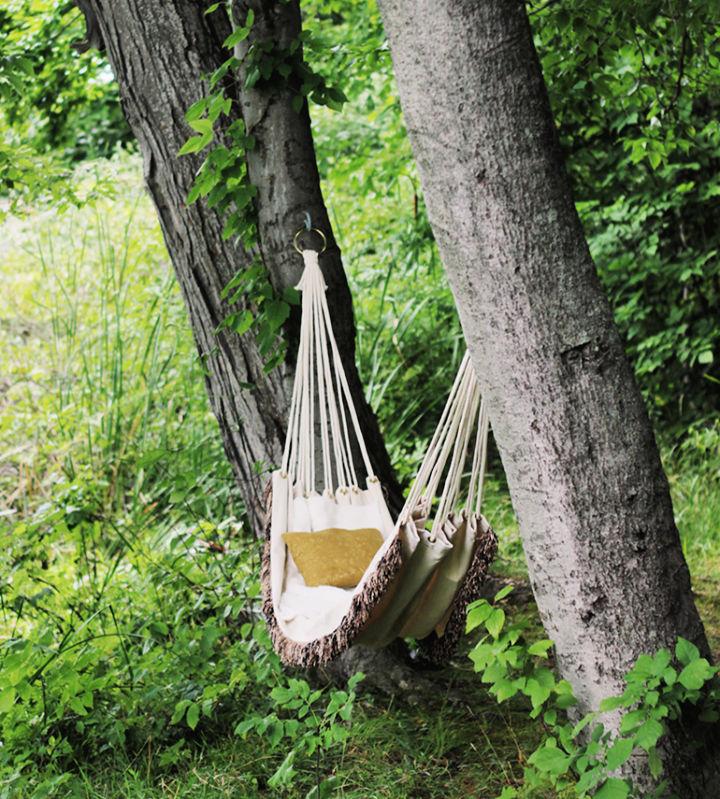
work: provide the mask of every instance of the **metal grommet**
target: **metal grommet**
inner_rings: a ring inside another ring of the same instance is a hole
[[[283,479],[287,479],[288,475],[286,471],[281,471],[280,473],[280,477]]]
[[[322,240],[322,248],[318,254],[323,253],[327,248],[327,239],[322,230],[313,227],[308,230],[306,227],[301,227],[296,232],[293,239],[293,245],[297,252],[301,254],[304,252],[299,245],[299,238],[303,233],[310,232],[316,233]]]
[[[358,486],[354,485],[351,487],[351,491],[354,493],[360,493],[360,490]]]
[[[368,477],[368,482],[373,483],[378,483],[379,481],[377,477],[373,475]]]

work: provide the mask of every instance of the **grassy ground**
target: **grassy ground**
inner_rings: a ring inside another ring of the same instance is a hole
[[[268,698],[260,691],[235,689],[262,658],[257,649],[228,648],[222,619],[236,616],[238,572],[227,575],[197,542],[229,540],[240,569],[252,572],[256,546],[241,524],[241,504],[222,453],[184,313],[148,200],[139,189],[136,162],[121,161],[112,168],[118,196],[66,214],[39,213],[22,222],[12,220],[0,245],[4,290],[0,295],[0,519],[4,544],[0,644],[22,635],[47,654],[69,624],[73,635],[105,614],[114,643],[87,656],[105,661],[93,708],[81,704],[94,663],[76,661],[48,674],[37,715],[23,716],[19,700],[9,708],[19,716],[3,734],[28,755],[0,762],[0,798],[52,796],[166,798],[253,797],[273,794],[266,782],[284,756],[261,736],[233,737],[233,723]],[[523,763],[541,734],[520,703],[497,704],[483,689],[461,651],[451,668],[432,674],[432,686],[412,705],[402,699],[364,694],[356,705],[349,739],[333,753],[301,761],[289,796],[305,796],[319,773],[336,775],[333,795],[356,799],[416,797],[492,797],[521,777]],[[423,385],[416,359],[447,308],[429,309],[438,278],[432,262],[410,282],[398,277],[382,282],[360,256],[360,242],[347,241],[358,297],[361,371],[391,437],[391,449],[404,474],[410,471],[432,421],[419,419],[424,399],[404,409],[402,384]],[[676,512],[700,607],[716,654],[720,654],[720,494],[716,431],[696,431],[667,460]],[[510,503],[498,474],[490,475],[486,512],[501,536],[496,571],[522,584],[526,571]],[[450,324],[426,376],[426,396],[440,395],[448,358],[457,356],[457,327]],[[188,731],[171,718],[179,700],[209,701],[209,717]],[[53,721],[45,706],[46,692],[69,707]],[[516,608],[537,626],[537,615],[531,603]],[[186,535],[184,550],[173,550],[179,534]],[[417,423],[422,433],[414,439],[405,432]],[[110,634],[102,624],[93,634],[99,640]],[[422,314],[407,311],[419,297]],[[59,742],[69,748],[56,761]],[[175,757],[172,742],[184,742]],[[183,627],[180,610],[191,620]]]

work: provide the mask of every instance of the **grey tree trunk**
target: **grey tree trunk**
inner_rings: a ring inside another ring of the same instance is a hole
[[[251,518],[261,530],[262,494],[269,467],[279,464],[284,440],[297,330],[297,312],[287,325],[290,342],[289,364],[266,375],[263,371],[263,360],[252,337],[214,331],[230,310],[221,298],[222,290],[239,269],[249,264],[252,256],[221,237],[223,221],[201,201],[188,207],[186,197],[203,157],[199,155],[177,157],[178,150],[192,132],[184,121],[184,111],[207,92],[206,78],[232,54],[221,46],[232,28],[222,9],[205,16],[206,4],[190,0],[78,0],[88,20],[88,46],[104,46],[119,84],[123,109],[142,152],[146,183],[156,205],[165,241],[185,299],[197,347],[206,369],[206,382],[212,408],[218,420],[227,456],[232,464]],[[292,108],[293,86],[246,90],[238,89],[232,113],[243,119],[257,141],[248,163],[249,177],[257,189],[259,253],[278,292],[297,283],[302,261],[290,244],[307,211],[328,237],[328,250],[321,258],[334,325],[350,383],[376,471],[396,505],[399,492],[374,414],[365,401],[355,365],[355,329],[349,289],[321,193],[307,106],[297,113]],[[299,0],[289,2],[252,2],[257,18],[250,35],[285,43],[298,36],[300,29]]]
[[[405,116],[431,220],[485,397],[520,527],[532,585],[544,625],[555,643],[560,671],[571,682],[583,710],[597,707],[601,699],[619,692],[623,674],[638,655],[672,645],[680,634],[708,652],[707,640],[694,603],[665,478],[651,426],[595,270],[576,211],[524,5],[518,0],[380,0]],[[718,752],[700,762],[685,760],[682,740],[670,740],[668,768],[676,791],[684,797],[717,797]]]

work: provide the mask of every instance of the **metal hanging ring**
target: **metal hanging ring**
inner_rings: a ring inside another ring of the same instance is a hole
[[[317,234],[322,240],[322,248],[319,252],[319,254],[323,253],[327,248],[327,240],[325,234],[319,228],[312,228],[308,229],[302,226],[295,234],[293,240],[293,245],[297,252],[301,254],[303,253],[303,249],[301,249],[299,240],[301,235],[304,233],[313,232]]]

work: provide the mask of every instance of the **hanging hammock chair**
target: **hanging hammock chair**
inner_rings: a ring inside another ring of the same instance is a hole
[[[355,643],[380,648],[399,636],[415,638],[427,657],[440,664],[451,655],[463,628],[466,603],[475,599],[496,549],[496,537],[480,512],[489,420],[469,356],[464,357],[436,431],[396,523],[391,517],[380,482],[373,471],[332,328],[318,252],[303,250],[304,270],[298,287],[302,293],[300,341],[282,467],[271,474],[262,571],[263,606],[274,647],[286,665],[306,667],[324,664]],[[460,507],[461,484],[471,442],[470,478],[464,507]],[[355,466],[360,459],[364,468],[365,488],[361,486]]]

